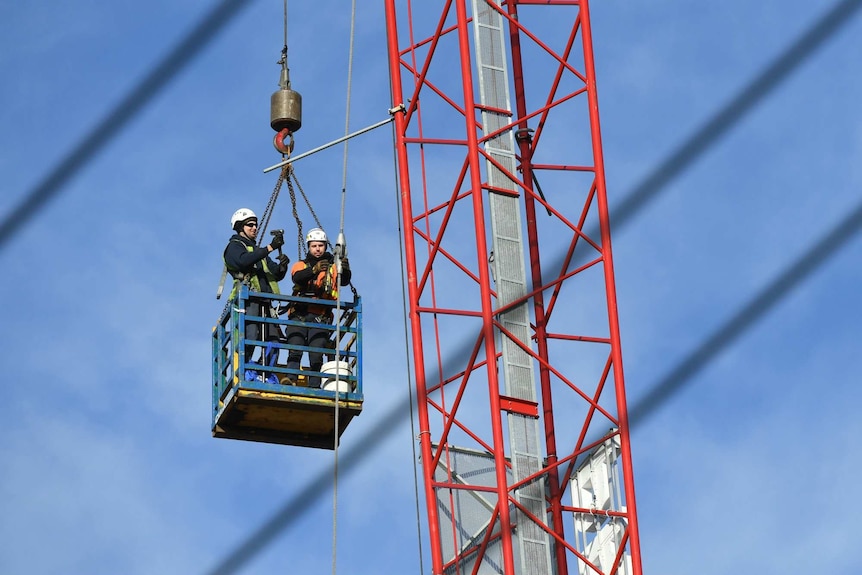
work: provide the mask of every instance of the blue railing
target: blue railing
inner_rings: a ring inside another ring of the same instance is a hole
[[[350,391],[343,392],[338,396],[362,401],[362,363],[361,298],[354,294],[354,301],[334,301],[252,291],[243,284],[235,297],[226,305],[212,333],[213,371],[213,413],[215,418],[230,390],[240,388],[267,391],[289,391],[320,397],[334,397],[335,392],[317,388],[289,386],[257,380],[246,381],[246,371],[251,370],[283,380],[287,377],[302,382],[318,379],[324,382],[337,376],[334,372],[311,371],[308,365],[308,352],[323,353],[325,362],[338,360],[349,364],[349,374],[339,370],[337,377],[342,385],[347,384]],[[275,341],[251,340],[246,337],[248,325],[253,322],[261,325],[261,337],[269,331],[263,324],[275,325],[283,335],[291,326],[311,327],[332,332],[326,348],[288,344],[284,336]],[[289,319],[288,309],[295,304],[308,304],[333,308],[334,323],[307,323]],[[249,361],[252,357],[246,357],[246,346],[254,346],[258,357],[268,346],[274,359],[269,365]],[[286,368],[288,354],[291,350],[303,352],[302,360],[305,366],[298,370]],[[260,303],[263,315],[257,316],[248,314],[249,300]]]

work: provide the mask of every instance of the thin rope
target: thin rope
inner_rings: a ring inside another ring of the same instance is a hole
[[[334,469],[333,492],[333,524],[332,547],[332,575],[336,575],[337,525],[337,505],[338,475],[338,456],[339,414],[339,378],[340,366],[338,354],[338,343],[336,343],[336,372],[335,395],[334,426]]]
[[[402,300],[405,335],[405,351],[407,367],[407,383],[410,408],[411,442],[413,452],[414,496],[416,510],[417,532],[417,547],[419,551],[419,569],[420,575],[424,575],[422,522],[420,508],[419,484],[417,466],[418,457],[416,451],[417,436],[414,416],[415,408],[410,362],[410,355],[408,341],[408,321],[405,273],[405,269],[402,266]],[[392,133],[393,143],[393,159],[396,188],[396,203],[398,216],[399,244],[400,256],[405,262],[404,247],[404,231],[401,227],[402,219],[399,176],[396,151],[397,143],[396,124],[393,123]],[[407,0],[408,19],[413,22],[413,1]],[[413,36],[413,29],[411,25],[409,33],[411,46],[416,46]],[[415,50],[411,49],[411,54],[415,70],[416,60]],[[392,78],[390,74],[390,93],[392,93]],[[421,130],[421,121],[419,125]]]
[[[284,44],[284,50],[285,64],[287,67],[287,46],[288,24],[288,9],[287,0],[284,0],[283,4],[284,6],[283,26]]]
[[[409,347],[408,306],[407,302],[405,270],[402,265],[402,314],[404,326],[404,333],[406,368],[406,378],[409,401],[410,427],[410,441],[412,449],[414,484],[414,496],[417,531],[417,546],[419,553],[419,575],[424,575],[423,542],[421,513],[420,508],[419,482],[416,463],[418,459],[416,448],[416,428],[414,415],[415,409],[411,370],[411,363]],[[392,149],[395,180],[396,226],[399,238],[399,251],[400,261],[405,262],[404,247],[404,239],[401,226],[401,210],[397,162],[397,143],[395,129],[395,124],[393,124],[392,133],[393,144]]]
[[[340,384],[340,365],[341,361],[340,346],[341,299],[340,281],[341,283],[340,256],[336,251],[336,265],[339,272],[336,278],[336,314],[334,318],[336,327],[335,332],[335,403],[334,410],[333,467],[334,471],[333,486],[333,522],[332,545],[332,575],[336,575],[337,527],[337,505],[338,483],[338,460],[339,426]]]
[[[333,512],[332,555],[332,575],[336,575],[337,537],[337,505],[338,483],[338,460],[339,426],[340,386],[340,366],[341,360],[340,347],[341,299],[340,282],[341,284],[340,253],[336,250],[336,265],[339,273],[336,277],[336,314],[334,318],[336,327],[335,332],[335,404],[334,409],[333,468],[334,472],[333,485]]]
[[[341,260],[344,247],[342,244],[339,249],[335,249],[335,263],[339,272],[336,281],[337,296],[336,301],[336,324],[335,375],[334,447],[333,516],[332,551],[332,575],[336,575],[337,525],[337,490],[338,468],[339,418],[340,388],[340,367],[341,359],[340,352],[341,292],[340,288],[341,272]],[[352,0],[347,79],[347,88],[345,119],[345,136],[349,134],[352,72],[354,45],[356,2]],[[348,141],[346,138],[344,144],[343,170],[339,230],[339,238],[343,236],[346,197],[348,154]]]
[[[265,238],[265,234],[282,186],[284,181],[288,180],[288,187],[290,188],[290,184],[289,175],[292,170],[292,165],[288,165],[281,171],[273,192],[265,209],[263,214],[259,220],[259,226],[257,240],[259,246]],[[283,30],[284,44],[282,51],[282,57],[284,61],[284,65],[287,66],[287,0],[284,0]],[[294,190],[290,189],[292,204],[295,206]],[[286,154],[282,154],[283,159]],[[286,157],[289,157],[289,152]]]
[[[287,0],[284,0],[283,33],[284,42],[281,54],[281,58],[278,64],[282,65],[284,74],[279,83],[280,87],[283,89],[289,89],[290,87],[289,69],[288,58],[288,9]],[[291,133],[291,144],[290,148],[292,148],[293,137]]]
[[[346,95],[345,128],[345,137],[349,134],[352,86],[352,71],[354,55],[355,22],[356,12],[356,1],[352,0],[351,9],[351,24],[349,42],[349,46]],[[340,223],[339,231],[343,234],[347,178],[348,154],[348,144],[349,140],[345,140],[344,144],[342,189]]]

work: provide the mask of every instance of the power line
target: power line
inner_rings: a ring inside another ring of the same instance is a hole
[[[616,228],[623,225],[725,134],[843,26],[862,6],[862,0],[842,0],[767,67],[728,104],[715,114],[633,190],[617,208],[611,210]],[[719,353],[760,320],[784,298],[857,234],[862,226],[862,204],[851,214],[740,309],[722,326],[650,388],[650,392],[632,406],[629,412],[632,427],[639,425],[679,391]],[[208,575],[229,575],[235,573],[272,541],[331,487],[329,471],[324,470],[293,497],[265,524],[257,529],[219,563]],[[340,468],[343,477],[352,471],[360,460],[367,457],[382,444],[383,439],[403,417],[403,413],[409,409],[409,398],[404,398],[380,418],[376,424],[357,439],[354,445],[363,446],[348,449]]]
[[[647,394],[636,401],[629,411],[630,422],[634,426],[651,414],[681,389],[717,355],[759,321],[805,279],[814,272],[842,247],[852,239],[862,226],[862,202],[832,230],[732,315],[723,325],[709,336],[682,361],[656,383],[650,386]]]
[[[7,213],[0,225],[0,248],[1,250],[19,229],[32,221],[45,206],[61,192],[66,184],[93,160],[96,155],[119,135],[129,124],[169,83],[179,73],[190,63],[241,10],[251,4],[251,0],[223,0],[200,21],[159,64],[144,77],[55,167]]]
[[[631,427],[635,428],[644,422],[675,394],[682,390],[716,355],[725,349],[737,338],[763,318],[787,295],[833,256],[862,229],[862,203],[838,225],[755,296],[732,315],[730,320],[716,330],[663,377],[649,387],[650,391],[641,399],[634,403],[629,411]],[[286,502],[274,516],[250,535],[207,575],[229,575],[235,573],[286,529],[321,496],[331,488],[332,477],[328,469],[324,469],[299,492]],[[404,412],[410,408],[409,398],[405,397],[378,419],[373,427],[355,439],[355,447],[345,450],[347,454],[339,464],[342,478],[381,446],[385,437],[404,419]]]
[[[657,192],[691,165],[698,157],[709,149],[779,85],[834,34],[850,21],[862,5],[862,0],[843,0],[838,3],[773,61],[750,83],[724,106],[713,115],[650,173],[612,212],[614,227],[626,221],[648,202],[652,200]]]

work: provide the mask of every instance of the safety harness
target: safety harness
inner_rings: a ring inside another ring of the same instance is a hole
[[[260,279],[255,269],[247,273],[229,269],[225,260],[219,288],[217,292],[217,299],[219,299],[222,292],[227,273],[230,273],[234,280],[232,290],[228,299],[233,299],[238,291],[240,285],[244,283],[250,287],[253,291],[261,291]],[[280,294],[280,290],[277,282],[273,274],[269,269],[266,257],[261,262],[264,274],[273,294]],[[241,244],[248,252],[252,252],[255,248],[244,243],[239,240],[232,238],[230,241]]]
[[[293,296],[316,298],[330,300],[338,300],[338,282],[339,278],[337,268],[334,262],[329,262],[325,270],[320,271],[303,285],[294,284]],[[321,306],[303,303],[294,303],[288,317],[296,313],[300,313],[304,310],[321,318],[326,318],[331,322],[332,312],[331,306]],[[309,264],[303,260],[293,265],[292,274],[301,270]]]

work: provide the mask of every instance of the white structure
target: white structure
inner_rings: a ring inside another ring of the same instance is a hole
[[[571,491],[573,499],[573,506],[579,509],[589,510],[575,513],[575,535],[578,549],[596,569],[582,561],[578,561],[578,575],[593,575],[610,573],[614,566],[617,554],[621,547],[623,533],[625,529],[625,518],[612,516],[612,512],[624,513],[626,509],[622,496],[619,462],[620,445],[619,436],[615,435],[592,451],[578,468],[572,479]],[[628,553],[624,553],[621,563],[616,572],[619,575],[628,575],[632,574],[631,559]]]

